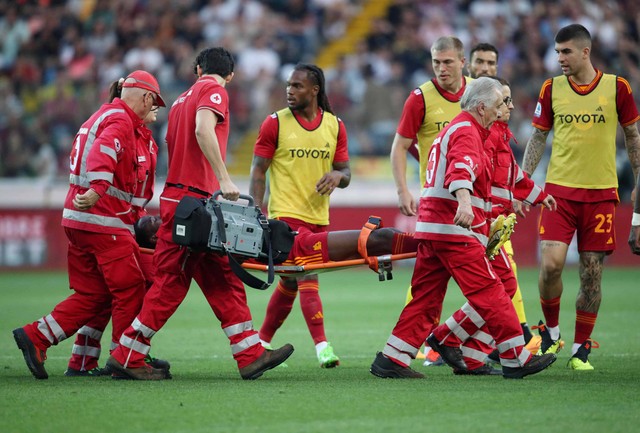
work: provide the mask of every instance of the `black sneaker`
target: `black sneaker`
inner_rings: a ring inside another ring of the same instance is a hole
[[[453,373],[457,375],[473,375],[477,376],[482,375],[503,375],[502,369],[495,368],[487,364],[485,364],[479,368],[473,369],[460,370],[454,368]]]
[[[418,372],[408,367],[404,367],[395,363],[385,356],[380,352],[378,352],[375,359],[370,368],[370,372],[374,375],[381,378],[413,379],[424,378],[424,374]]]
[[[153,357],[149,354],[144,359],[146,363],[154,368],[159,369],[170,370],[170,364],[168,361],[160,359]]]
[[[502,367],[502,371],[504,379],[521,379],[528,375],[535,374],[545,369],[558,359],[554,353],[548,353],[543,355],[533,355],[529,361],[522,367]]]
[[[490,362],[496,364],[500,364],[499,351],[496,349],[495,349],[488,355],[487,356],[487,362]]]
[[[453,347],[442,345],[432,333],[426,340],[430,347],[441,355],[442,358],[447,364],[455,369],[462,370],[468,370],[467,366],[463,359],[462,351],[461,351],[460,347]]]
[[[541,355],[549,353],[558,353],[564,346],[564,341],[560,339],[560,335],[557,340],[553,340],[550,335],[550,333],[542,320],[540,320],[538,325],[531,328],[537,329],[542,340],[541,343],[540,348],[537,353],[537,355]]]
[[[85,377],[89,376],[93,377],[104,376],[109,376],[112,374],[111,369],[106,367],[104,368],[97,367],[93,369],[89,370],[79,370],[68,367],[64,374],[65,376],[70,377]]]
[[[24,358],[28,368],[36,379],[48,379],[48,374],[44,367],[44,362],[46,359],[46,351],[38,349],[29,338],[24,328],[18,328],[13,330],[13,334],[18,348],[22,350]]]

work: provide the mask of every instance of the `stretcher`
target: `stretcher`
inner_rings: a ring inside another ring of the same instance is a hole
[[[274,266],[275,273],[281,276],[285,276],[298,277],[310,274],[334,271],[352,268],[365,265],[377,273],[380,281],[392,280],[392,261],[411,259],[416,257],[416,252],[410,252],[412,253],[390,254],[373,257],[364,258],[340,261],[333,261],[300,265],[286,265],[288,264]],[[266,272],[268,271],[268,265],[260,263],[245,262],[241,266],[248,270]]]
[[[392,280],[393,261],[411,259],[416,257],[416,252],[409,253],[395,254],[388,254],[379,256],[340,261],[332,261],[321,263],[304,264],[300,265],[291,264],[275,265],[274,270],[277,275],[292,277],[300,277],[308,274],[319,273],[348,269],[360,266],[367,266],[378,274],[379,281]],[[268,265],[254,262],[244,262],[241,266],[249,271],[268,272]],[[155,250],[146,248],[140,248],[141,253],[146,254],[153,254]]]

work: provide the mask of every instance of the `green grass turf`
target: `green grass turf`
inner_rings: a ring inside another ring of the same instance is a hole
[[[0,433],[72,432],[166,433],[189,432],[285,432],[477,432],[502,431],[525,432],[621,432],[640,431],[640,315],[640,269],[605,269],[604,296],[594,336],[602,347],[592,352],[591,361],[597,370],[586,373],[572,372],[565,367],[572,342],[577,273],[573,268],[566,269],[561,318],[562,330],[567,345],[556,363],[543,373],[515,382],[496,377],[456,377],[448,367],[424,367],[416,360],[412,367],[427,374],[424,380],[382,380],[367,372],[376,352],[382,349],[402,307],[411,272],[409,268],[398,268],[392,281],[378,283],[376,275],[366,270],[332,272],[320,275],[327,335],[343,363],[334,370],[319,369],[315,352],[298,305],[274,339],[275,347],[290,341],[297,349],[288,362],[289,367],[272,370],[256,381],[241,381],[226,340],[197,286],[193,286],[185,302],[153,340],[153,355],[170,360],[174,379],[155,383],[116,381],[106,378],[69,378],[63,376],[73,337],[48,351],[49,380],[37,381],[29,373],[10,331],[47,313],[69,293],[65,273],[0,273]],[[542,317],[537,299],[536,269],[520,270],[529,324],[535,324]],[[261,323],[270,293],[247,289],[256,327]],[[452,313],[464,301],[456,285],[451,286],[445,302],[444,314]]]

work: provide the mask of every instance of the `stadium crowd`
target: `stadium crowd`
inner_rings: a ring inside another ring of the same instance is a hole
[[[181,89],[188,88],[194,79],[191,61],[203,46],[225,45],[237,60],[236,77],[229,89],[232,120],[230,143],[231,148],[249,131],[256,131],[263,118],[286,102],[282,84],[295,62],[312,61],[326,44],[344,35],[350,19],[360,11],[366,0],[134,0],[18,0],[0,3],[0,177],[64,178],[68,169],[68,157],[73,137],[82,120],[107,99],[109,83],[140,67],[157,75],[165,98],[171,104]],[[477,42],[490,42],[500,50],[499,75],[511,81],[516,108],[510,122],[520,147],[513,149],[519,162],[531,131],[531,119],[541,83],[547,78],[561,73],[555,58],[553,38],[559,28],[575,21],[587,27],[594,37],[593,66],[627,77],[638,99],[640,92],[640,11],[632,0],[567,0],[562,2],[525,0],[391,0],[386,16],[374,21],[369,35],[333,66],[326,68],[328,91],[335,112],[343,119],[349,131],[351,155],[388,155],[403,104],[409,91],[432,76],[429,47],[437,37],[452,34],[463,40],[467,52]],[[633,180],[628,162],[619,164],[621,199],[628,200]],[[159,145],[163,145],[167,111],[162,109],[153,130]],[[166,153],[161,148],[157,174],[162,177],[166,168]],[[619,137],[620,161],[625,161],[623,139]]]

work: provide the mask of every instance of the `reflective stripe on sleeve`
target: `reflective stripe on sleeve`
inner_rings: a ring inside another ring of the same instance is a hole
[[[117,162],[117,155],[116,150],[105,145],[100,145],[100,152],[110,157],[115,161]]]
[[[89,182],[99,180],[104,180],[110,183],[113,183],[114,174],[110,172],[87,172],[86,177]]]

